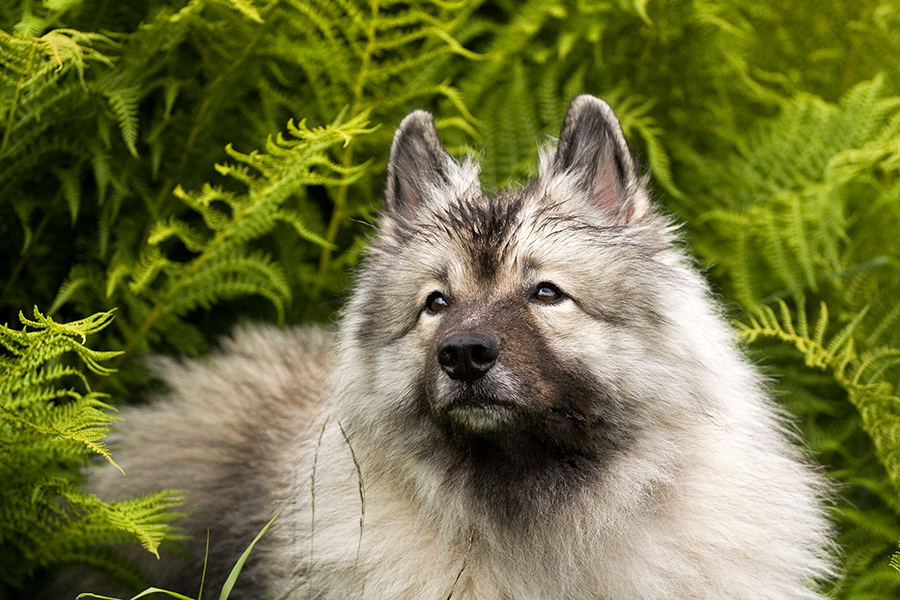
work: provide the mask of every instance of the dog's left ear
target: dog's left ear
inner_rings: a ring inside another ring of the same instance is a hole
[[[409,217],[427,203],[428,196],[436,189],[448,187],[454,163],[438,137],[433,117],[430,113],[418,110],[405,117],[398,128],[393,138],[387,170],[387,180],[384,203],[384,213],[393,217]]]
[[[650,210],[650,202],[635,161],[629,150],[619,123],[612,110],[605,102],[589,95],[580,95],[572,102],[566,115],[551,168],[552,176],[563,176],[572,179],[578,192],[586,196],[590,202],[619,224],[628,224],[639,220]]]

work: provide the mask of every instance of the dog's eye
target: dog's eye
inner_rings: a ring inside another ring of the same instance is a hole
[[[551,283],[547,282],[542,282],[537,285],[532,295],[532,300],[546,304],[554,304],[560,301],[564,298],[564,294],[558,287]]]
[[[449,307],[449,304],[445,297],[439,292],[435,291],[428,296],[425,303],[425,310],[432,314],[438,313]]]

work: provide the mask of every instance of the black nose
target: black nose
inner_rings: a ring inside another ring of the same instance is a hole
[[[472,382],[486,374],[495,363],[499,353],[499,346],[496,340],[487,335],[476,333],[463,333],[449,336],[440,343],[437,353],[438,362],[451,379]]]

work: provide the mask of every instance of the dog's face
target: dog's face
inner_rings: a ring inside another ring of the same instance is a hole
[[[572,103],[554,157],[544,157],[538,178],[524,188],[485,196],[477,182],[477,168],[451,160],[438,139],[431,116],[420,111],[407,117],[396,134],[389,164],[386,203],[379,233],[365,263],[348,314],[348,328],[371,393],[370,418],[406,423],[412,437],[422,436],[427,451],[459,469],[480,493],[514,513],[523,507],[500,488],[529,481],[562,491],[597,474],[610,459],[625,451],[659,407],[648,407],[646,401],[677,381],[666,372],[673,351],[659,327],[667,320],[661,296],[673,280],[664,255],[672,239],[663,221],[653,212],[614,115],[602,101],[584,95]]]

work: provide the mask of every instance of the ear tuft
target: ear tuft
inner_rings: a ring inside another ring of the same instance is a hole
[[[589,95],[580,95],[572,102],[565,118],[552,167],[551,177],[562,176],[572,179],[578,191],[620,225],[639,220],[649,209],[649,201],[641,181],[635,161],[629,150],[617,118],[610,107],[604,101]]]
[[[432,189],[448,185],[453,161],[439,139],[432,115],[426,111],[418,110],[405,117],[398,128],[393,138],[387,170],[387,180],[384,209],[387,214],[397,216],[407,216],[424,206]]]

